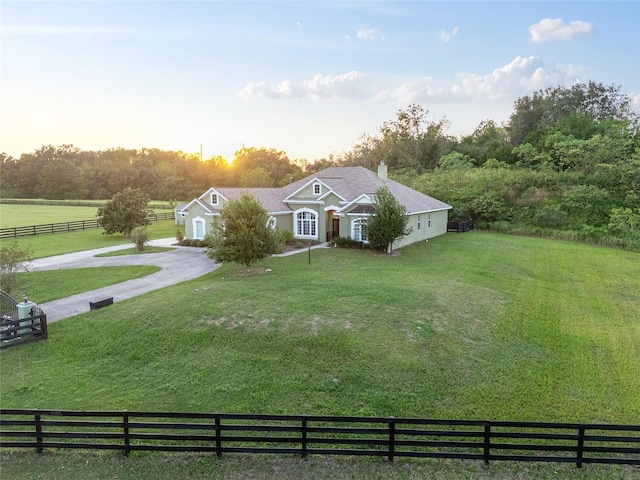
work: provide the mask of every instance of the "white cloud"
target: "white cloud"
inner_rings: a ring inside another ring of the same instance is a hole
[[[357,38],[365,40],[369,40],[384,39],[380,34],[378,30],[374,28],[369,28],[362,25],[356,33]]]
[[[530,26],[529,29],[531,36],[531,41],[535,43],[542,43],[557,40],[565,40],[580,35],[590,34],[593,30],[592,26],[588,22],[580,21],[573,21],[569,24],[564,23],[563,19],[557,18],[553,19],[549,18],[545,18],[539,22]]]
[[[636,107],[640,108],[640,94],[630,94],[632,104]]]
[[[327,75],[317,74],[310,80],[304,81],[302,85],[296,85],[287,79],[274,86],[269,86],[263,82],[251,82],[236,94],[245,99],[260,98],[281,99],[307,98],[314,99],[327,99],[338,98],[349,99],[370,97],[368,77],[365,73],[354,71],[339,75]]]
[[[535,56],[525,57],[518,56],[513,61],[486,74],[472,73],[456,73],[456,80],[452,82],[443,81],[437,82],[431,77],[421,77],[409,80],[390,91],[382,92],[375,97],[377,101],[393,100],[399,103],[426,102],[442,103],[480,100],[478,101],[511,100],[523,95],[530,94],[534,91],[560,84],[572,84],[580,80],[581,69],[570,65],[559,65],[554,68],[546,67],[541,59]]]
[[[354,71],[338,75],[318,75],[297,85],[287,80],[271,87],[263,82],[251,82],[236,94],[245,99],[259,98],[282,99],[306,98],[315,100],[332,99],[360,99],[381,102],[391,101],[400,104],[427,102],[436,103],[456,103],[466,101],[511,101],[521,96],[530,94],[535,91],[558,85],[570,85],[580,81],[584,73],[581,68],[571,65],[558,65],[548,68],[538,56],[522,57],[518,56],[506,65],[496,68],[488,73],[457,73],[453,79],[441,79],[437,80],[432,77],[415,77],[398,84],[392,85],[387,89],[376,92],[371,88],[372,80],[366,73]]]
[[[304,26],[302,25],[300,21],[297,21],[295,25],[296,30],[304,30]]]
[[[459,26],[455,26],[452,30],[451,32],[445,32],[444,30],[440,30],[439,33],[439,37],[443,42],[448,43],[451,39],[452,37],[456,36],[459,30]]]
[[[522,57],[518,56],[512,62],[499,68],[494,69],[491,73],[483,75],[475,74],[458,74],[459,82],[452,86],[451,93],[457,96],[483,97],[487,99],[510,98],[559,84],[572,84],[579,80],[580,69],[570,65],[559,65],[554,68],[546,67],[541,59],[536,56]]]

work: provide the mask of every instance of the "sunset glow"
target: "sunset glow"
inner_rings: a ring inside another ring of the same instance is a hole
[[[2,5],[1,29],[2,87],[1,150],[16,157],[45,145],[73,144],[80,148],[97,150],[117,147],[170,149],[200,154],[200,144],[204,160],[218,154],[230,159],[243,145],[283,149],[291,159],[315,159],[349,150],[362,134],[369,133],[409,104],[419,103],[429,110],[430,119],[448,118],[451,135],[469,134],[482,120],[507,121],[516,99],[540,89],[590,80],[620,86],[640,107],[640,2],[284,2],[32,2],[5,1]]]

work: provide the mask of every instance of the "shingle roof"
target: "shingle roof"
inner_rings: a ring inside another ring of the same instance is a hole
[[[271,213],[287,211],[293,211],[296,207],[292,208],[283,200],[316,179],[321,181],[349,203],[366,193],[372,200],[379,187],[387,187],[400,204],[404,206],[409,214],[420,212],[450,209],[451,206],[434,198],[416,191],[392,180],[383,180],[376,173],[361,166],[354,167],[331,167],[280,188],[215,188],[219,193],[228,199],[238,199],[243,191],[248,191]]]

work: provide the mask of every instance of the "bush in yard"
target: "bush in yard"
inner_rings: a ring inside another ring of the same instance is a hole
[[[345,248],[364,248],[363,242],[355,240],[350,237],[333,237],[332,241],[336,247]]]
[[[105,234],[122,233],[129,238],[133,229],[138,227],[146,226],[150,224],[149,215],[153,211],[147,207],[151,199],[146,193],[138,189],[127,188],[122,191],[114,195],[110,201],[98,209],[97,215],[99,224],[103,227]]]
[[[214,224],[213,229],[205,238],[205,243],[208,247],[207,255],[217,262],[235,262],[250,268],[252,263],[273,254],[281,250],[281,237],[279,233],[271,228],[268,211],[248,192],[242,192],[240,199],[231,199],[227,201],[220,211],[220,220]]]
[[[136,227],[131,233],[130,237],[131,243],[133,243],[138,251],[144,251],[144,247],[148,244],[149,238],[147,231],[145,227]]]
[[[567,220],[567,213],[561,210],[556,206],[545,206],[533,217],[532,221],[534,225],[545,228],[562,228],[565,224]]]
[[[27,248],[21,248],[16,241],[0,248],[0,286],[2,290],[9,294],[17,288],[18,284],[18,273],[28,271],[28,265],[32,252]]]
[[[184,238],[184,234],[182,230],[181,229],[177,229],[176,235],[176,239],[181,245],[181,243]]]
[[[191,246],[191,239],[185,238],[181,240],[180,243],[181,246]]]
[[[406,214],[406,208],[400,204],[389,190],[385,187],[381,187],[376,192],[374,201],[375,215],[370,217],[365,227],[365,232],[371,247],[377,250],[385,250],[391,254],[393,242],[405,235],[409,234],[411,230],[407,229],[408,217]]]

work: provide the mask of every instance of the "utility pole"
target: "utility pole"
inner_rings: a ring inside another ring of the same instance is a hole
[[[202,163],[203,160],[203,155],[202,148],[202,144],[200,144],[200,159]]]

